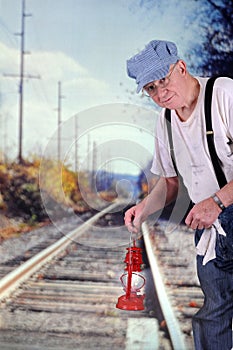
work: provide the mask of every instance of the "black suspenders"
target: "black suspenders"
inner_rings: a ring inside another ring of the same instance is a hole
[[[220,188],[227,184],[227,181],[224,173],[222,169],[222,163],[218,156],[215,148],[214,139],[214,132],[212,126],[211,110],[212,102],[212,96],[213,86],[215,81],[217,77],[212,77],[207,81],[205,93],[205,110],[206,130],[206,134],[209,151],[214,169],[217,179]],[[175,160],[173,143],[171,125],[171,112],[169,109],[165,109],[165,114],[168,136],[170,147],[170,151],[173,163],[174,168],[178,176],[178,172]]]
[[[211,110],[212,102],[212,96],[213,86],[215,81],[217,77],[211,77],[207,82],[205,94],[205,109],[206,129],[206,133],[209,150],[209,151],[213,165],[218,182],[220,188],[227,184],[226,178],[224,173],[222,169],[222,163],[220,159],[218,158],[215,147],[214,142],[214,132],[212,126]]]
[[[178,170],[176,164],[174,150],[173,140],[172,136],[171,123],[171,110],[169,109],[165,109],[166,126],[167,126],[168,137],[170,148],[170,152],[174,168],[178,176]]]

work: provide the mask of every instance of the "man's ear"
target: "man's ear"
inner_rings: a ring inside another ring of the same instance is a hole
[[[187,67],[185,62],[183,60],[179,60],[177,64],[178,68],[178,71],[181,73],[179,74],[185,75],[187,71]]]

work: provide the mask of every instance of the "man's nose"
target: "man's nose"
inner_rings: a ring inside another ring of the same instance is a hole
[[[165,87],[158,87],[157,94],[159,99],[164,97],[167,93],[167,88]]]

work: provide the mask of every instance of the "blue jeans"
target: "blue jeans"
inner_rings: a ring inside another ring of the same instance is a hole
[[[202,265],[203,257],[201,256],[197,256],[197,272],[201,287],[204,294],[204,303],[201,309],[193,316],[193,330],[195,346],[195,350],[228,350],[232,349],[232,328],[233,306],[233,253],[231,256],[231,237],[233,234],[233,206],[230,206],[223,211],[219,216],[222,226],[230,239],[226,240],[225,236],[217,235],[216,246],[216,259],[211,260],[204,266]],[[196,230],[195,237],[195,243],[197,244],[204,230]],[[222,263],[224,266],[226,260],[228,268],[224,270],[220,267]]]

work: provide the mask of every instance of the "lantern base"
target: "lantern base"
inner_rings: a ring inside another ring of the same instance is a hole
[[[130,311],[144,310],[144,306],[143,302],[144,302],[145,295],[130,294],[130,297],[126,297],[126,295],[122,295],[122,296],[118,298],[118,303],[117,301],[116,307],[123,310],[132,310]]]

